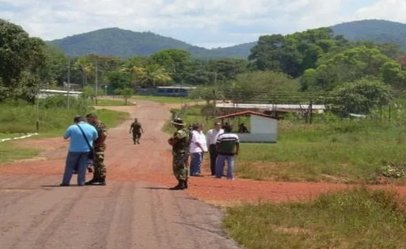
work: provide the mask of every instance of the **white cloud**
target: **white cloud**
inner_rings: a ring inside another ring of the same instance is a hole
[[[363,7],[358,10],[356,14],[359,19],[367,19],[365,18],[374,19],[383,19],[401,22],[406,22],[406,0],[380,0],[372,5]]]
[[[312,28],[332,25],[346,21],[367,18],[376,18],[401,21],[406,21],[406,0],[359,0],[355,1],[351,0],[209,0],[74,0],[67,1],[57,0],[0,0],[0,18],[8,20],[23,27],[30,35],[40,37],[46,40],[55,39],[108,27],[116,27],[136,31],[150,31],[185,41],[192,44],[204,44],[209,47],[215,47],[226,44],[238,44],[257,40],[259,35],[278,33],[285,34]]]

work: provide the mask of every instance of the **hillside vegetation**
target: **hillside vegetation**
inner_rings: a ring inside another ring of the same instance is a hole
[[[339,24],[331,27],[335,34],[344,36],[347,39],[353,41],[368,41],[382,43],[391,43],[400,46],[402,50],[406,51],[406,24],[382,20],[363,20],[359,21],[356,21]]]
[[[49,43],[59,48],[66,54],[70,56],[81,56],[89,54],[95,54],[107,56],[116,56],[124,58],[135,56],[147,56],[164,49],[182,49],[191,53],[194,57],[201,58],[242,58],[246,59],[250,54],[251,49],[258,43],[255,41],[248,43],[235,45],[230,47],[207,49],[189,44],[182,41],[149,32],[137,32],[115,28],[108,28],[71,36],[51,41]],[[346,39],[352,41],[365,41],[395,44],[406,51],[406,24],[382,20],[362,20],[338,24],[330,27],[336,35],[341,35]]]
[[[247,58],[250,50],[256,43],[250,43],[224,48],[207,49],[191,45],[181,41],[149,32],[137,32],[115,28],[108,28],[71,36],[61,39],[50,41],[49,43],[63,50],[67,55],[74,56],[78,56],[90,54],[94,54],[108,56],[116,56],[124,58],[134,56],[147,56],[164,49],[182,49],[189,52],[195,57],[210,58]]]

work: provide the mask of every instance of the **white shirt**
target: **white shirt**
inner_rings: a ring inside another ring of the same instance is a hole
[[[211,145],[216,144],[217,139],[218,135],[222,134],[223,132],[224,134],[224,130],[222,129],[217,130],[214,128],[208,131],[206,136],[207,144]]]
[[[207,145],[206,138],[203,132],[195,130],[193,130],[192,133],[192,137],[190,146],[189,151],[190,153],[194,153],[207,152]],[[196,144],[200,144],[201,148]],[[202,149],[203,147],[203,151]]]

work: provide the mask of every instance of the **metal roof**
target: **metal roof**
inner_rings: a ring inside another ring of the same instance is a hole
[[[220,119],[229,118],[239,116],[250,116],[252,115],[264,117],[274,119],[274,118],[268,115],[261,113],[248,110],[246,111],[238,112],[221,116],[215,118]]]
[[[216,107],[221,108],[230,108],[251,109],[262,109],[275,111],[282,110],[300,110],[309,109],[309,104],[255,104],[235,103],[216,103]],[[325,105],[312,105],[312,109],[315,110],[324,110],[326,109]]]

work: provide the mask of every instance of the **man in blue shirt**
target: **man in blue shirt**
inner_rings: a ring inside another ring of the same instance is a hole
[[[88,160],[88,156],[90,151],[89,145],[93,147],[93,141],[98,138],[98,134],[95,128],[91,125],[85,122],[83,117],[79,116],[74,116],[74,124],[70,125],[67,129],[64,135],[64,139],[68,140],[69,138],[70,141],[68,153],[66,160],[65,170],[62,181],[61,186],[69,186],[72,175],[74,169],[78,169],[78,175],[77,182],[79,186],[83,186],[85,183],[85,177]],[[85,138],[87,139],[88,143],[86,142]]]

